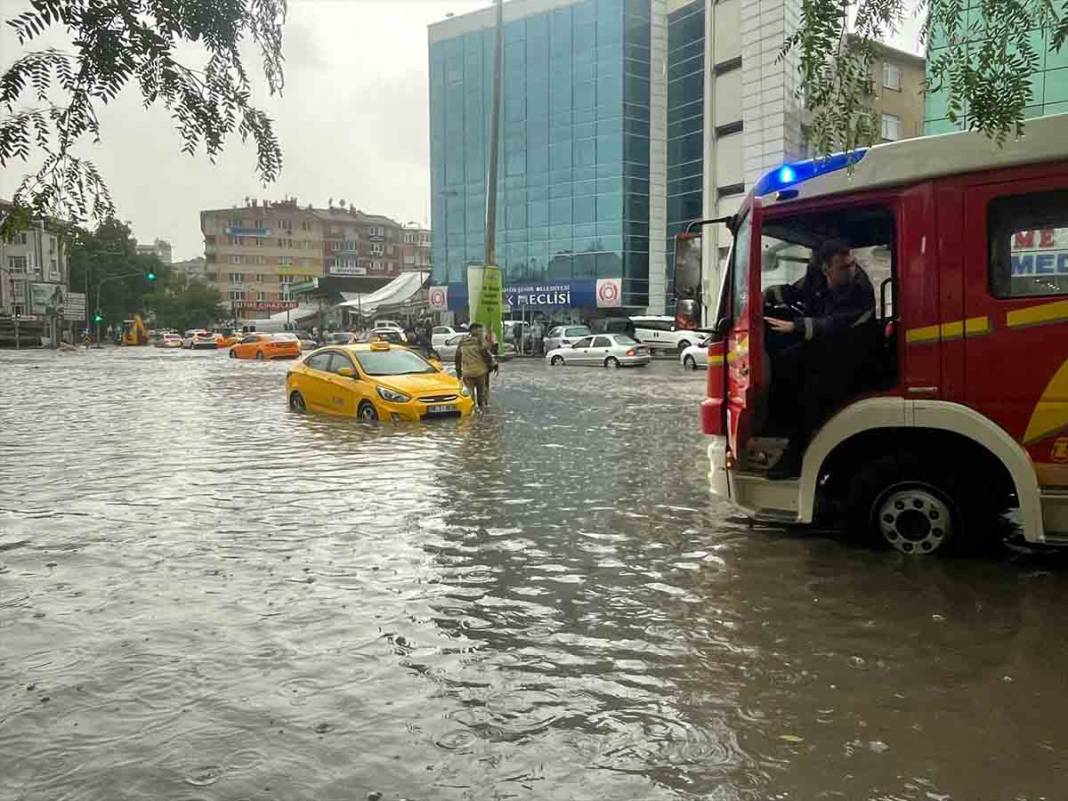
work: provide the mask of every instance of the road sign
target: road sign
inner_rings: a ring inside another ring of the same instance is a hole
[[[86,320],[86,295],[83,293],[68,292],[63,309],[63,316],[66,321],[79,321]]]

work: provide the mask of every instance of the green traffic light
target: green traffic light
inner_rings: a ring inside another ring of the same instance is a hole
[[[94,315],[94,322],[98,323],[103,321],[104,317],[100,314],[98,313]]]
[[[153,272],[149,271],[146,275],[147,280],[151,282],[155,281],[157,279],[157,275]]]

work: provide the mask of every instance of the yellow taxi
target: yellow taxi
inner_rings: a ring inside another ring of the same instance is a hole
[[[469,416],[475,403],[459,380],[407,348],[383,341],[321,348],[313,352],[289,370],[286,383],[289,406],[295,411],[316,411],[356,417],[363,421],[410,421]]]

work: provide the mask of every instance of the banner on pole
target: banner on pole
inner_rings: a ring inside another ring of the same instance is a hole
[[[489,344],[499,343],[503,341],[503,274],[500,268],[493,266],[469,266],[468,271],[468,298],[470,321],[482,324],[490,336],[488,338]]]

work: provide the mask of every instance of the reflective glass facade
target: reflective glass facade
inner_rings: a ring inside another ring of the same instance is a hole
[[[702,219],[704,148],[704,128],[705,0],[696,0],[668,14],[667,193],[667,272],[669,283],[668,298],[672,295],[670,282],[673,272],[675,234],[685,229],[686,223]]]
[[[497,262],[504,269],[506,286],[610,278],[622,278],[623,305],[642,308],[648,303],[649,237],[650,5],[648,0],[583,0],[505,22],[505,58],[496,244]],[[437,35],[431,28],[430,59],[431,175],[434,242],[434,285],[465,285],[467,265],[483,263],[485,247],[485,202],[494,43],[492,24],[447,38],[448,21]]]
[[[1031,78],[1031,104],[1025,108],[1025,117],[1032,117],[1068,113],[1068,47],[1062,47],[1059,52],[1050,52],[1051,33],[1037,29],[1031,32],[1031,43],[1038,56],[1037,72]],[[946,92],[930,92],[925,97],[924,134],[941,134],[964,129],[967,124],[967,119],[952,123],[946,117],[947,99]],[[964,0],[965,27],[969,27],[981,20],[980,0]],[[935,58],[945,45],[938,31],[934,29],[929,44],[929,60]]]

